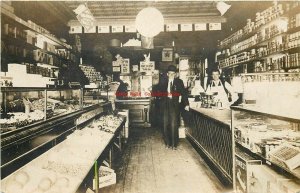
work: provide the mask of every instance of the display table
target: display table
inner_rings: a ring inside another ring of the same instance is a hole
[[[121,109],[128,109],[129,111],[129,125],[132,126],[140,126],[149,127],[151,126],[150,122],[150,118],[149,114],[150,110],[150,98],[128,98],[126,99],[118,100],[118,98],[115,102],[116,104],[116,108]]]
[[[186,133],[187,139],[191,141],[194,146],[205,159],[212,168],[217,175],[221,177],[221,181],[226,185],[232,184],[233,170],[232,171],[233,163],[233,149],[232,145],[233,141],[231,127],[231,111],[226,109],[220,110],[216,109],[194,108],[190,108],[190,112],[185,112],[183,115],[184,120],[187,127]]]
[[[2,191],[9,193],[9,191],[12,187],[16,188],[16,183],[18,186],[20,181],[24,182],[24,184],[16,189],[15,193],[21,192],[26,193],[38,192],[42,189],[48,189],[54,192],[75,193],[90,174],[90,173],[94,171],[94,166],[95,162],[99,162],[101,164],[103,160],[103,154],[107,148],[110,148],[116,143],[114,142],[120,139],[121,132],[124,128],[125,118],[123,118],[118,125],[113,126],[114,130],[109,132],[99,130],[99,125],[92,128],[85,128],[82,130],[78,130],[72,134],[64,141],[40,156],[30,162],[1,181],[2,185]],[[26,177],[27,175],[29,180],[24,180],[24,172]],[[18,176],[22,176],[21,180],[17,180]],[[47,181],[51,182],[49,186],[47,186]],[[121,149],[121,143],[117,147]]]

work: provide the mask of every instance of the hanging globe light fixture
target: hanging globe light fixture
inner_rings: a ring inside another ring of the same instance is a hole
[[[148,7],[141,10],[136,17],[135,23],[137,31],[143,36],[146,37],[150,38],[155,36],[159,34],[160,32],[164,30],[164,19],[162,13],[157,9],[152,7]]]

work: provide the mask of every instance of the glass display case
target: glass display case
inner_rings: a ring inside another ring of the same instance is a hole
[[[7,87],[1,89],[1,114],[0,125],[1,131],[0,135],[1,139],[1,172],[4,177],[29,161],[62,141],[77,128],[78,128],[105,112],[109,111],[109,103],[97,101],[97,103],[84,103],[83,88],[58,88],[54,89],[48,88],[27,88]],[[83,117],[78,123],[79,117]]]
[[[296,116],[298,112],[296,109],[289,109],[296,112],[287,114],[282,112],[273,113],[271,110],[267,111],[263,108],[255,106],[243,105],[245,106],[232,107],[232,126],[234,134],[235,148],[235,158],[234,162],[235,168],[235,186],[238,192],[250,192],[257,188],[261,190],[260,192],[272,192],[271,188],[275,188],[280,192],[285,192],[293,187],[293,191],[297,192],[300,191],[300,186],[299,182],[300,178],[300,116]],[[248,167],[248,171],[242,175],[240,168],[244,168],[250,164],[242,164],[244,167],[241,166],[241,154],[246,154],[251,163],[257,163]],[[285,185],[278,180],[281,179],[293,184],[293,186],[284,187]],[[249,179],[253,183],[249,183]],[[272,187],[269,184],[272,184]]]
[[[57,89],[55,90],[39,88],[17,88],[7,87],[5,88],[1,88],[1,120],[0,118],[1,133],[12,131],[17,129],[40,121],[44,121],[50,118],[59,116],[70,113],[82,109],[81,102],[81,89],[62,89],[64,90]]]

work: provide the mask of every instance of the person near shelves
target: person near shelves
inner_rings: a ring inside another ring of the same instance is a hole
[[[178,144],[179,138],[180,112],[183,108],[184,110],[189,111],[189,106],[188,95],[187,91],[184,86],[183,81],[176,76],[177,68],[173,65],[169,65],[167,72],[167,77],[161,79],[159,85],[159,94],[161,94],[160,105],[162,121],[163,138],[166,146],[166,148],[176,150]]]
[[[120,75],[118,74],[114,74],[114,81],[115,81],[120,83],[116,91],[116,98],[118,99],[122,99],[128,97],[128,84],[124,82],[124,81],[120,79]]]
[[[217,93],[214,97],[214,101],[217,102],[221,102],[223,108],[230,108],[230,107],[234,102],[238,100],[238,96],[237,93],[235,93],[231,85],[226,81],[220,78],[220,72],[218,69],[214,69],[213,71],[212,69],[211,78],[213,78],[209,81],[207,86],[206,93]]]

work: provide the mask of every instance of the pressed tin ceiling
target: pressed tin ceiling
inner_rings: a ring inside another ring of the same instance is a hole
[[[225,22],[226,18],[221,16],[219,11],[217,10],[215,2],[201,1],[84,1],[66,1],[65,4],[72,10],[76,9],[81,3],[86,3],[88,7],[91,11],[94,17],[101,23],[111,24],[118,23],[128,23],[126,24],[134,23],[136,15],[144,8],[152,6],[156,8],[163,14],[166,24],[171,23],[180,23],[203,22]],[[75,18],[71,23],[77,22]]]

